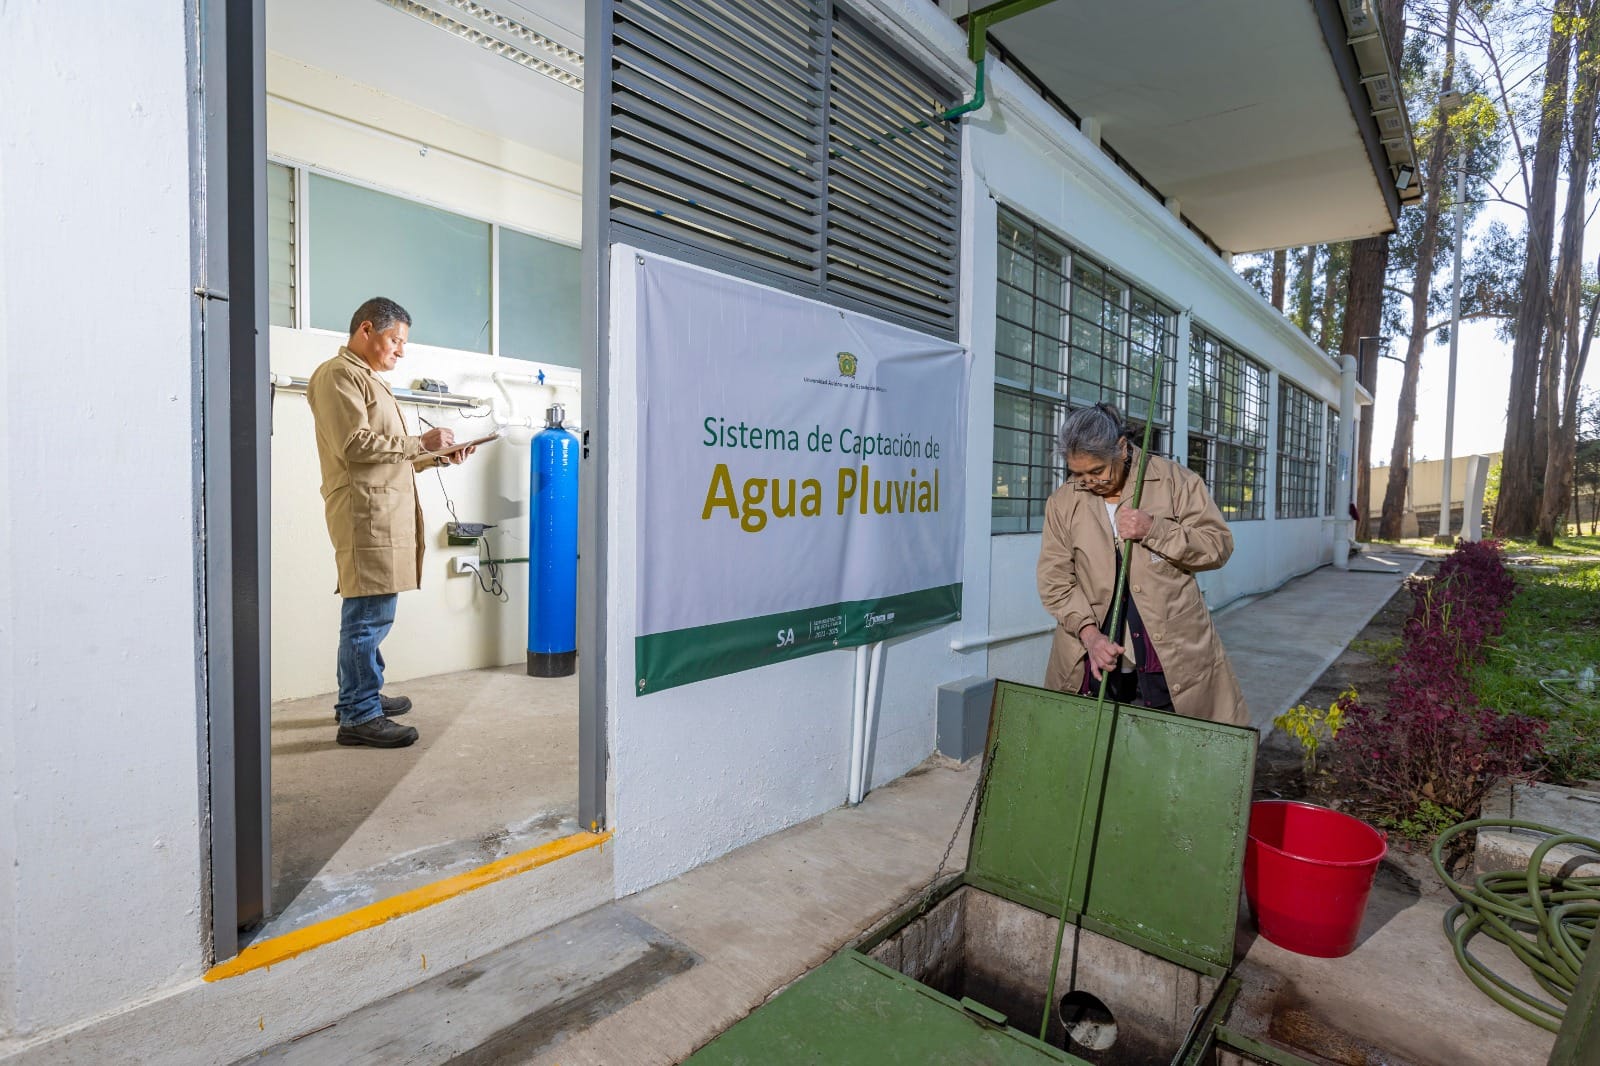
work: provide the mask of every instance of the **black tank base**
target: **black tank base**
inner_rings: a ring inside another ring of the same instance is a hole
[[[527,675],[533,677],[565,677],[575,673],[577,652],[573,651],[556,653],[539,653],[527,651]]]

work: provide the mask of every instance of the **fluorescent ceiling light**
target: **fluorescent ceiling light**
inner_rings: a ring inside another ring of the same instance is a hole
[[[394,9],[418,18],[497,55],[560,83],[581,91],[584,77],[528,52],[508,41],[463,22],[416,0],[378,0]],[[534,46],[559,59],[581,67],[583,55],[518,22],[470,0],[441,0],[450,8],[477,19],[518,40]]]

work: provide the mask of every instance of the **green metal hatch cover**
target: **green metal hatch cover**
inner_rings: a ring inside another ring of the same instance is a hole
[[[1218,974],[1232,964],[1256,744],[1256,731],[1137,708],[1000,681],[996,687],[986,755],[987,778],[974,824],[966,880],[977,887],[1054,916],[1083,917],[1085,925],[1193,969]]]
[[[684,1066],[970,1066],[1090,1066],[1083,1059],[1050,1047],[1014,1029],[1005,1028],[998,1016],[980,1005],[959,1003],[865,956],[847,950],[829,960],[691,1056]]]

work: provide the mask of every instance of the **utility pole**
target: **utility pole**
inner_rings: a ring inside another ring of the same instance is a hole
[[[1465,198],[1465,145],[1458,149],[1455,199],[1453,210],[1455,231],[1452,276],[1452,303],[1448,363],[1440,525],[1435,541],[1448,544],[1451,540],[1453,430],[1459,334],[1463,232],[1463,210]],[[1446,111],[1445,101],[1441,101],[1441,111],[1448,116],[1459,106],[1459,94],[1454,93],[1450,108]]]

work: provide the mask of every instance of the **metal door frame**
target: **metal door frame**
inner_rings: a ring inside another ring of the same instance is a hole
[[[265,0],[188,0],[193,308],[195,444],[193,455],[196,510],[197,690],[206,951],[208,965],[239,953],[239,930],[267,918],[271,906],[270,647],[270,447],[271,415],[266,245]],[[607,378],[606,329],[608,246],[604,160],[610,79],[586,78],[583,272],[585,488],[581,504],[579,587],[589,593],[580,628],[579,824],[598,831],[607,824],[606,650]],[[589,3],[586,30],[594,42],[590,69],[608,69],[611,4]]]
[[[196,416],[195,464],[198,697],[204,843],[209,962],[237,954],[239,928],[264,919],[270,904],[270,507],[267,273],[265,247],[265,0],[193,0],[188,21],[190,27],[192,256]]]

